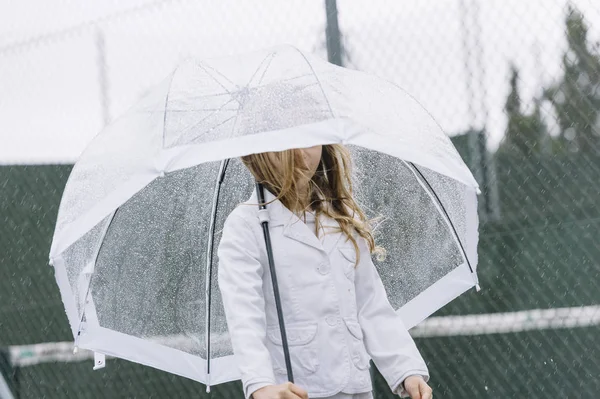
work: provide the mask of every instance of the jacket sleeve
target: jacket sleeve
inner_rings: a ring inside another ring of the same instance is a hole
[[[257,237],[248,224],[242,217],[232,213],[226,220],[217,253],[219,261],[218,270],[218,283],[222,298],[229,332],[235,358],[240,371],[245,397],[249,398],[256,389],[276,383],[274,375],[269,351],[266,346],[266,326],[265,305],[262,288],[263,267],[260,262]]]
[[[428,369],[413,340],[400,317],[390,304],[383,284],[370,255],[366,241],[359,236],[357,240],[360,251],[360,260],[355,273],[355,283],[358,317],[364,337],[365,348],[393,392],[402,396],[408,396],[402,384],[406,378],[412,375],[421,375],[427,382],[429,378]]]

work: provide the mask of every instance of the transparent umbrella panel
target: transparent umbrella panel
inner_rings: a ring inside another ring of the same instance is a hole
[[[166,345],[206,358],[207,301],[206,286],[210,268],[207,258],[212,251],[212,273],[216,276],[216,249],[224,219],[235,206],[244,200],[252,185],[250,174],[239,166],[228,168],[227,179],[220,194],[214,232],[213,251],[209,250],[210,223],[213,212],[213,200],[220,162],[211,162],[172,173],[154,181],[117,210],[100,248],[96,269],[92,278],[90,294],[94,301],[100,326],[140,338],[157,339]],[[214,356],[232,355],[226,332],[226,325],[215,277],[213,280],[211,322]]]
[[[386,252],[385,260],[379,262],[374,256],[373,260],[384,283],[390,302],[395,309],[399,309],[407,303],[450,272],[466,262],[466,257],[458,242],[465,242],[465,222],[467,214],[465,198],[467,194],[464,185],[437,173],[388,155],[360,147],[353,147],[353,157],[356,170],[354,180],[356,197],[367,213],[368,218],[377,220],[375,234],[376,243],[384,248]],[[427,183],[439,190],[455,190],[458,194],[432,193]],[[449,218],[444,214],[444,210],[448,210]]]

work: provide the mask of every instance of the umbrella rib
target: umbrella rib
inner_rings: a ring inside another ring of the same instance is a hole
[[[167,116],[167,110],[169,102],[170,93],[173,82],[175,76],[175,72],[173,72],[170,80],[168,89],[165,98],[163,113],[163,117],[162,136],[162,146],[164,149],[165,145],[166,122]]]
[[[99,239],[99,244],[97,249],[95,252],[93,261],[94,269],[90,276],[90,279],[86,288],[86,291],[83,303],[83,309],[80,317],[77,336],[75,338],[76,342],[75,347],[77,344],[83,321],[85,314],[85,304],[89,295],[92,283],[92,280],[95,274],[95,269],[99,256],[102,247],[104,243],[105,238],[110,226],[112,223],[117,212],[120,208],[116,208],[112,213],[109,220],[103,230]]]
[[[226,102],[216,111],[212,112],[200,121],[184,131],[184,133],[189,131],[197,126],[207,118],[213,115],[235,99],[233,97],[231,91],[229,90],[206,69],[209,68],[213,71],[218,74],[227,81],[231,84],[238,90],[240,90],[238,86],[222,74],[210,66],[199,63],[198,66],[223,89],[227,93],[232,96],[230,100]],[[168,100],[170,89],[167,93],[165,104],[165,108],[163,126],[163,149],[165,146],[165,136],[166,120]],[[219,126],[231,119],[229,118],[214,127]],[[179,138],[175,144],[176,145],[181,139],[181,134]],[[171,79],[171,85],[173,79]]]
[[[294,77],[290,77],[285,79],[278,80],[279,83],[283,82],[287,82],[303,78],[312,76],[312,77],[316,76],[312,73],[308,73],[306,74],[298,75]]]
[[[260,85],[271,63],[274,58],[274,54],[270,54],[270,59],[264,70],[262,75],[257,84],[257,87],[260,87]],[[260,64],[249,80],[248,83],[247,88],[249,87],[252,82],[252,81],[260,69],[260,68],[265,62],[269,56],[267,56]],[[241,112],[236,112],[235,119],[233,125],[231,129],[232,134],[235,134],[235,130],[237,125],[239,114]],[[238,111],[239,111],[239,101],[238,103]]]
[[[213,126],[212,129],[223,125],[228,122],[232,119],[237,118],[238,113],[237,112],[235,116],[232,116]],[[202,135],[206,134],[206,132],[204,132],[204,133],[195,137],[195,139],[202,137]],[[184,143],[180,143],[180,140],[179,140],[173,145],[186,144]]]
[[[230,95],[233,93],[229,90],[217,79],[206,69],[209,68],[224,79],[229,83],[234,86],[236,90],[239,90],[239,86],[233,82],[217,70],[209,66],[202,63],[198,64],[198,66],[204,70],[208,76],[209,76]]]
[[[188,102],[191,100],[196,100],[201,99],[199,100],[218,97],[226,96],[230,98],[231,94],[230,92],[221,92],[223,93],[204,94],[194,95],[190,95],[185,97],[181,97],[180,101],[186,100],[184,101]],[[171,103],[176,102],[176,100],[172,100]]]
[[[260,85],[266,74],[275,56],[274,52],[268,55],[270,56],[265,57],[265,60],[263,60],[255,72],[252,76],[249,81],[249,86],[251,83],[255,76],[258,72],[260,68],[269,57],[269,59],[267,65],[266,65],[260,78],[257,83],[257,85]]]
[[[211,217],[209,225],[208,242],[206,260],[207,258],[206,269],[205,306],[206,309],[205,314],[206,318],[205,329],[207,367],[206,371],[207,375],[207,379],[206,384],[208,393],[210,390],[210,358],[211,354],[210,349],[211,313],[212,275],[213,263],[212,261],[214,249],[214,237],[216,218],[218,209],[219,197],[221,188],[229,162],[229,158],[222,161],[219,168],[219,172],[215,186],[215,192],[213,198]]]
[[[306,57],[299,49],[295,48],[298,52],[304,59],[307,64],[311,70],[313,75],[315,78],[323,95],[329,109],[331,116],[333,117],[335,116],[328,98],[320,81],[312,65],[308,60]]]
[[[474,273],[474,270],[470,262],[465,249],[462,242],[450,217],[446,209],[435,191],[429,182],[423,174],[414,163],[408,162],[409,165],[411,165],[425,183],[434,197],[437,203],[441,209],[447,220],[458,243],[467,264],[471,272]]]
[[[182,113],[187,112],[197,112],[200,110],[196,109],[169,109],[166,111],[175,113],[180,112]],[[202,111],[212,111],[213,113],[219,111],[223,109],[221,108],[203,108]]]
[[[235,135],[235,132],[240,112],[236,112],[235,119],[233,125],[231,129],[231,133]],[[248,85],[245,87],[248,87],[251,83],[254,77],[258,72],[260,68],[268,57],[265,57],[265,58],[258,67],[250,79]],[[274,56],[272,56],[271,59],[265,68],[263,74],[256,87],[260,87],[260,85],[269,66]],[[239,111],[239,105],[238,107],[238,111]]]
[[[234,101],[234,99],[233,98],[223,104],[220,108],[210,113],[198,121],[193,124],[193,125],[186,128],[180,133],[179,138],[176,143],[180,141],[181,137],[182,137],[191,130],[197,127],[198,126],[207,119],[214,115],[220,111],[226,106],[230,103]],[[220,123],[214,126],[213,127],[213,128],[221,125],[225,123],[233,117],[229,117],[231,118],[226,119]],[[236,114],[237,116],[237,111]]]

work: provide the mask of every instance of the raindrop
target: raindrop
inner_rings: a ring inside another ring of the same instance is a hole
[[[558,91],[555,96],[554,99],[558,104],[562,104],[564,103],[566,98],[565,94],[561,91]]]
[[[583,73],[580,73],[577,79],[577,83],[581,85],[582,86],[586,86],[590,83],[590,79],[588,74],[585,72],[581,72]]]
[[[570,141],[574,139],[575,139],[576,133],[575,129],[573,127],[569,127],[564,131],[564,135],[566,139]]]

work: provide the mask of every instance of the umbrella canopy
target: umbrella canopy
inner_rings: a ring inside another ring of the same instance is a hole
[[[477,243],[476,182],[446,135],[422,106],[401,88],[377,77],[335,66],[287,46],[242,55],[212,60],[186,62],[95,137],[75,164],[63,194],[50,253],[50,258],[77,346],[134,361],[207,383],[207,359],[211,357],[211,380],[215,384],[239,378],[216,281],[216,250],[225,218],[237,204],[248,199],[254,187],[253,179],[237,158],[247,154],[335,143],[345,143],[351,151],[355,167],[353,177],[356,197],[370,217],[382,216],[375,240],[388,251],[384,262],[375,261],[391,302],[410,328],[476,283]]]

